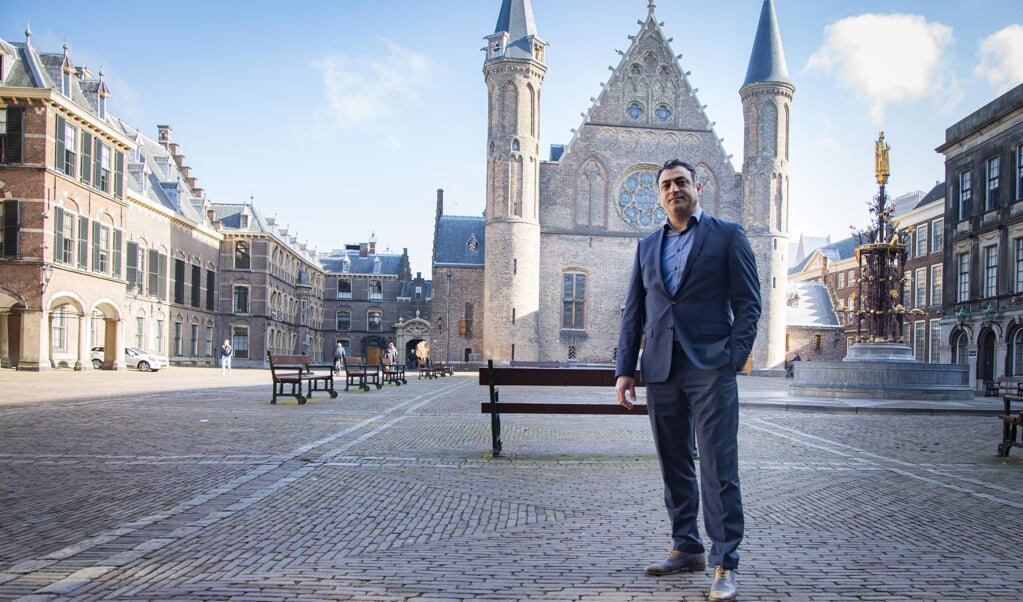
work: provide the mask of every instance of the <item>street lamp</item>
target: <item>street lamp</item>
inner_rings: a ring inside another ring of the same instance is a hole
[[[445,350],[445,366],[450,365],[450,332],[451,328],[450,315],[450,300],[452,271],[449,268],[445,273],[447,284],[447,292],[446,305],[445,320],[447,323]]]

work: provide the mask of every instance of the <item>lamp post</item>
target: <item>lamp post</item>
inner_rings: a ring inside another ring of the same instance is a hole
[[[445,273],[447,284],[446,309],[445,316],[445,321],[447,324],[446,332],[445,355],[445,364],[446,366],[450,365],[450,332],[451,328],[450,315],[450,300],[452,271],[449,268]]]

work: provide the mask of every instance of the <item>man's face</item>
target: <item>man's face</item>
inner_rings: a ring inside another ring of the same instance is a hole
[[[660,201],[661,206],[666,210],[670,223],[677,229],[684,229],[687,225],[689,217],[693,214],[698,206],[702,184],[698,183],[694,184],[692,175],[686,167],[677,166],[663,171],[658,181]]]

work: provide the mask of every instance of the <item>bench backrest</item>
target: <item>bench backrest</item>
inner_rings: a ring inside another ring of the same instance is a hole
[[[272,354],[268,352],[268,359],[271,371],[273,374],[276,368],[288,368],[293,369],[298,368],[303,371],[308,371],[308,366],[311,362],[311,357],[303,355],[292,355]]]
[[[550,368],[498,367],[479,368],[479,385],[492,386],[506,385],[511,386],[581,386],[614,387],[616,380],[613,368]],[[635,376],[636,380],[636,386],[645,386],[638,371]]]

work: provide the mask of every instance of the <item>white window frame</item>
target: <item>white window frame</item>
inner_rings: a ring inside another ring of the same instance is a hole
[[[959,219],[962,220],[972,217],[972,181],[971,170],[967,169],[959,173],[958,177],[959,189]]]
[[[923,256],[928,254],[928,244],[929,232],[927,223],[921,223],[916,228],[916,256]]]
[[[925,267],[915,269],[914,296],[914,307],[918,308],[927,306],[927,268]]]
[[[986,163],[986,175],[985,208],[989,211],[995,209],[997,205],[1000,175],[1000,157],[996,156],[989,159]]]
[[[941,263],[930,266],[930,295],[931,305],[942,305],[943,285],[943,266]]]
[[[929,322],[929,349],[927,362],[931,363],[940,363],[940,354],[941,328],[940,319],[931,319]]]
[[[984,266],[983,297],[997,297],[998,256],[998,252],[997,245],[984,246]]]
[[[956,264],[957,290],[956,301],[961,303],[969,300],[970,257],[969,253],[961,253],[956,255]]]

